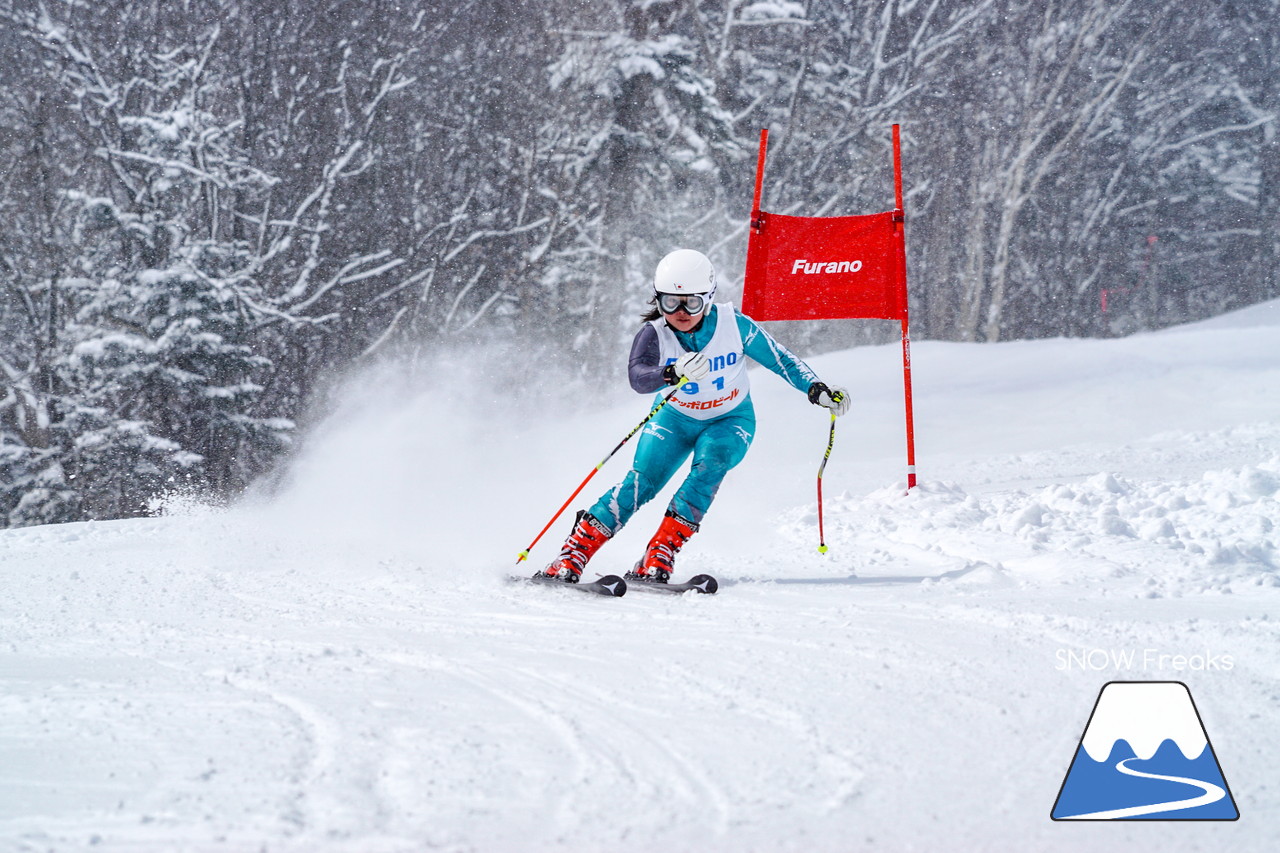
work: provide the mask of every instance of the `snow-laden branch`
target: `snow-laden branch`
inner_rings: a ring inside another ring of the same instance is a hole
[[[1276,116],[1271,114],[1243,124],[1233,124],[1223,125],[1190,135],[1163,145],[1156,149],[1156,154],[1165,154],[1180,151],[1221,135],[1245,132],[1276,121]]]
[[[483,240],[514,236],[532,231],[542,227],[550,221],[550,217],[544,216],[532,222],[506,229],[482,229],[472,232],[463,240],[456,244],[444,255],[442,262],[447,264],[476,242]]]
[[[205,171],[183,161],[172,158],[164,158],[133,151],[128,151],[115,148],[102,148],[97,151],[106,158],[113,157],[129,161],[147,164],[163,170],[175,170],[184,172],[202,181],[222,187],[228,187],[232,184],[222,176]]]
[[[359,272],[354,272],[367,264],[387,258],[391,254],[390,250],[382,250],[372,254],[352,259],[343,265],[339,269],[327,282],[316,288],[308,298],[288,308],[289,313],[298,314],[304,312],[336,287],[352,283],[383,274],[403,264],[405,260],[397,258],[370,269]]]

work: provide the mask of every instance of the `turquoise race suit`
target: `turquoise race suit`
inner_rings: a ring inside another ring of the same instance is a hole
[[[668,510],[698,528],[728,471],[742,461],[754,436],[756,420],[750,395],[746,358],[761,364],[805,394],[817,379],[814,372],[755,322],[726,303],[714,305],[698,326],[688,332],[676,331],[662,317],[644,324],[634,339],[629,360],[629,384],[639,393],[653,393],[671,382],[664,370],[686,352],[702,351],[711,366],[710,374],[697,382],[686,382],[639,434],[632,466],[622,482],[601,496],[589,511],[612,535],[623,527],[639,507],[653,499],[692,453],[691,469],[671,500]]]

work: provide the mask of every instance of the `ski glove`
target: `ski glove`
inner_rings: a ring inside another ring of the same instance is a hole
[[[833,411],[836,416],[842,416],[848,412],[851,402],[848,391],[842,387],[830,388],[822,382],[814,382],[810,387],[807,395],[811,403],[825,407]]]
[[[669,384],[676,384],[683,377],[690,381],[698,381],[706,377],[710,371],[710,362],[702,352],[689,352],[677,359],[675,363],[664,368],[664,376]]]

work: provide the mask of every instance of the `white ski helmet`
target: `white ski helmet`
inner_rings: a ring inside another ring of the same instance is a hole
[[[695,295],[703,295],[706,302],[710,303],[713,299],[716,287],[716,271],[710,259],[699,251],[688,249],[678,249],[666,255],[657,265],[654,276],[654,289],[656,294]]]

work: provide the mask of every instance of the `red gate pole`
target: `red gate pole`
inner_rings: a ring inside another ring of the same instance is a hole
[[[761,219],[762,184],[767,148],[768,128],[762,128],[760,134],[758,157],[753,202],[750,225],[754,229],[759,232],[763,226]]]
[[[907,460],[907,491],[917,485],[915,452],[912,383],[907,292],[906,288],[905,217],[902,182],[900,140],[900,127],[895,123],[892,127],[892,140],[895,193],[894,228],[898,259],[899,274],[903,301],[901,323],[903,359]]]
[[[905,412],[906,422],[907,454],[907,490],[914,488],[917,484],[915,456],[911,368],[910,344],[907,319],[902,319],[902,336],[904,375]]]

